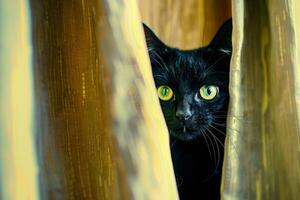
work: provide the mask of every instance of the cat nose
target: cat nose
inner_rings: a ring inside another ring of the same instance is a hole
[[[192,114],[190,110],[177,110],[176,113],[176,117],[180,120],[189,120],[187,119],[191,118]]]

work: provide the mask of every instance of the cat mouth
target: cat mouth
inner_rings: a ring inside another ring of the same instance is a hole
[[[200,134],[200,133],[199,129],[196,129],[185,126],[182,126],[178,128],[170,131],[171,135],[175,136],[174,137],[184,141],[188,141],[193,139],[199,136]]]
[[[198,130],[185,126],[181,126],[183,127],[178,128],[176,131],[184,133],[188,133],[195,132]]]
[[[184,133],[187,133],[194,132],[197,130],[193,129],[189,128],[189,127],[184,126],[179,129],[180,130]]]

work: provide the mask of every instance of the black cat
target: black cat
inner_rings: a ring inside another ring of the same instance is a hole
[[[198,49],[190,50],[181,50],[167,46],[145,25],[144,26],[148,50],[151,62],[153,74],[161,106],[170,135],[170,144],[173,164],[176,178],[179,195],[181,200],[204,199],[212,200],[216,199],[220,199],[220,187],[223,157],[224,150],[223,146],[225,137],[226,127],[226,117],[228,108],[229,96],[228,86],[229,82],[229,71],[232,48],[231,42],[232,26],[231,18],[221,27],[209,45]]]

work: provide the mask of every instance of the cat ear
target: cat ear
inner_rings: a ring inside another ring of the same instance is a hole
[[[158,38],[148,26],[143,23],[143,26],[146,40],[148,51],[151,51],[157,49],[157,50],[160,49],[164,49],[165,47],[164,43]]]
[[[225,53],[229,55],[231,55],[232,49],[232,20],[231,18],[225,22],[218,31],[209,45],[211,48],[216,50],[216,49],[223,53]]]

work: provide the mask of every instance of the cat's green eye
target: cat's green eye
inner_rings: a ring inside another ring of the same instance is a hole
[[[157,90],[158,95],[160,99],[164,101],[168,101],[172,99],[174,95],[174,94],[171,88],[166,85],[161,85],[163,86],[159,86]]]
[[[215,98],[219,91],[219,90],[218,86],[210,85],[204,85],[201,87],[199,92],[201,97],[206,100],[211,100]]]

